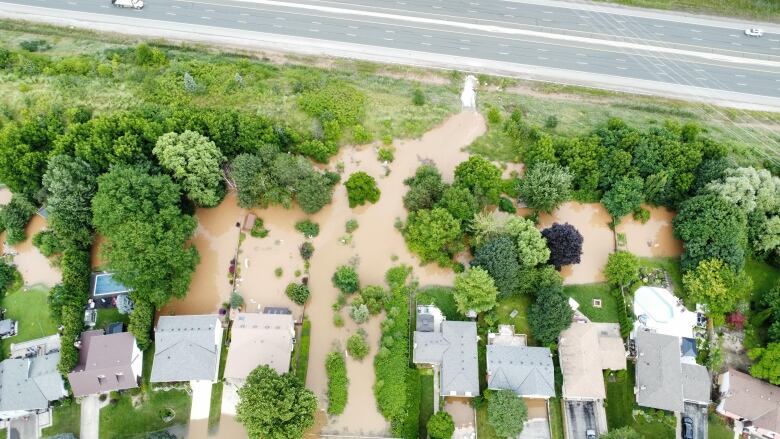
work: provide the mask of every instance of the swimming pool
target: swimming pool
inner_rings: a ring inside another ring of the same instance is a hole
[[[113,279],[113,273],[102,273],[94,275],[94,280],[93,297],[110,296],[129,292],[130,290],[125,286],[119,282]]]
[[[634,303],[635,312],[637,316],[645,314],[657,322],[662,323],[669,323],[674,317],[674,304],[668,301],[675,298],[667,291],[659,288],[642,286],[635,292]]]

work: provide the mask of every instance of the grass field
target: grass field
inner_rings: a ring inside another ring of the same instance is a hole
[[[498,323],[503,324],[513,324],[516,333],[527,335],[527,344],[533,346],[535,343],[528,321],[528,312],[531,302],[531,297],[525,296],[513,296],[499,301],[496,311],[498,315]],[[511,314],[514,310],[518,311],[517,315],[512,319]]]
[[[16,336],[2,340],[2,348],[3,358],[8,357],[11,343],[17,343],[58,333],[55,322],[51,319],[47,299],[49,290],[38,287],[33,287],[29,290],[19,289],[9,294],[2,299],[2,307],[6,309],[5,318],[18,321],[18,332]]]
[[[428,368],[419,369],[420,379],[420,393],[419,428],[419,438],[427,438],[427,430],[426,426],[429,418],[433,415],[434,403],[433,386],[434,388],[432,369]]]
[[[437,306],[448,320],[466,320],[466,317],[457,311],[457,307],[453,297],[451,287],[435,286],[421,288],[416,294],[416,300],[418,305],[426,305],[433,304]]]
[[[130,392],[120,396],[118,400],[101,409],[100,416],[100,437],[119,439],[139,437],[150,431],[157,431],[174,425],[187,423],[189,419],[191,400],[190,396],[183,390],[171,390],[155,392],[150,391],[142,394],[143,403],[134,408],[132,401],[133,397]],[[169,409],[175,413],[174,419],[169,422],[164,422],[163,415]]]
[[[716,415],[711,413],[709,416],[708,423],[709,439],[733,439],[734,433],[732,429],[720,418]]]
[[[579,310],[594,322],[618,322],[617,302],[606,283],[595,283],[597,284],[573,285],[564,286],[564,291],[566,295],[576,300],[580,305]],[[601,299],[601,308],[597,308],[593,306],[593,299]]]
[[[759,299],[763,293],[773,288],[780,279],[780,270],[764,262],[753,259],[747,259],[745,266],[745,271],[752,280],[753,282],[752,299],[755,300]]]
[[[635,377],[633,364],[629,364],[625,374],[615,373],[614,379],[610,379],[607,373],[605,373],[605,382],[607,394],[606,405],[607,422],[609,429],[630,426],[646,439],[674,439],[676,421],[673,415],[659,410],[641,410],[635,404],[635,397],[633,391]],[[636,408],[637,412],[633,413]]]
[[[127,325],[129,322],[129,315],[120,313],[116,308],[109,308],[107,309],[98,309],[97,316],[97,320],[96,324],[95,329],[105,329],[109,324],[117,322],[121,322]]]
[[[42,430],[43,437],[54,436],[60,434],[73,433],[77,438],[80,433],[80,405],[69,400],[64,402],[60,405],[53,408],[53,422],[52,426]]]
[[[631,6],[681,11],[714,15],[757,19],[763,21],[780,22],[780,2],[772,0],[601,0]]]

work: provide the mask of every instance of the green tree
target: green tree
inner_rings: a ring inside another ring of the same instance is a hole
[[[436,206],[446,209],[454,218],[464,223],[472,219],[474,215],[478,212],[479,204],[477,200],[467,188],[458,186],[450,186],[445,189],[439,201]]]
[[[454,422],[451,415],[443,410],[440,411],[431,416],[428,421],[426,427],[429,436],[434,439],[451,439],[455,429]]]
[[[381,312],[384,308],[385,304],[389,299],[388,292],[380,286],[372,285],[361,288],[360,296],[369,310],[370,314],[375,315]]]
[[[465,272],[457,275],[454,284],[453,297],[455,301],[458,311],[462,314],[466,315],[470,312],[480,313],[489,311],[494,308],[497,302],[498,291],[493,279],[486,270],[480,267],[473,267]]]
[[[352,209],[357,206],[365,204],[366,202],[375,203],[379,200],[381,192],[377,186],[375,179],[363,171],[352,173],[349,179],[345,183],[348,195],[349,205]]]
[[[3,125],[0,131],[0,180],[15,194],[33,197],[41,187],[41,178],[46,168],[46,161],[55,138],[61,134],[64,128],[64,124],[61,115],[56,110],[51,112],[30,115],[16,122],[9,122]]]
[[[702,260],[697,267],[683,275],[683,285],[689,299],[696,302],[705,304],[709,315],[715,325],[719,326],[724,323],[726,314],[734,310],[739,302],[747,299],[752,288],[752,280],[743,272],[736,272],[723,262],[717,259]]]
[[[470,190],[471,192],[481,204],[498,204],[502,186],[501,175],[501,170],[486,159],[480,156],[475,155],[458,165],[455,170],[455,185],[464,187]]]
[[[308,286],[304,284],[291,283],[287,285],[285,291],[286,295],[295,303],[299,305],[303,305],[307,300],[310,294],[310,291]]]
[[[639,209],[643,200],[643,180],[639,177],[622,177],[609,190],[605,192],[601,200],[603,204],[616,223],[623,217],[628,214]]]
[[[696,268],[701,261],[714,258],[722,260],[735,270],[741,270],[744,264],[747,241],[747,224],[744,212],[731,203],[716,195],[708,194],[692,197],[681,204],[678,215],[673,219],[674,233],[677,238],[683,241],[685,249],[681,259],[682,268],[687,271]]]
[[[242,154],[235,157],[230,165],[230,175],[236,186],[239,206],[246,208],[251,208],[260,204],[262,195],[270,186],[270,181],[263,173],[264,164],[262,160],[259,156],[252,154]]]
[[[45,257],[49,257],[61,253],[63,249],[61,243],[60,243],[52,230],[42,230],[33,236],[32,243]]]
[[[369,353],[370,349],[366,339],[367,337],[366,333],[361,327],[357,332],[348,338],[347,343],[347,351],[350,357],[354,358],[358,360],[362,360]]]
[[[583,237],[575,227],[567,223],[565,224],[554,223],[551,227],[544,229],[541,233],[545,239],[550,250],[550,262],[556,269],[560,270],[562,266],[580,263],[582,251]]]
[[[351,294],[357,292],[360,288],[360,284],[358,275],[354,267],[350,265],[340,265],[334,273],[332,277],[332,282],[335,287],[345,294]]]
[[[263,365],[253,370],[248,376],[245,383],[238,391],[239,401],[236,408],[237,420],[243,424],[250,438],[279,439],[300,439],[309,428],[314,425],[314,418],[317,407],[317,400],[314,394],[309,390],[295,377],[289,374],[280,375],[270,367]]]
[[[328,379],[328,387],[327,392],[328,406],[327,410],[328,414],[335,415],[343,413],[347,402],[349,381],[347,375],[345,358],[341,352],[330,352],[326,358],[325,366]]]
[[[542,163],[547,163],[558,164],[558,160],[555,153],[555,148],[553,140],[551,136],[547,134],[541,134],[536,142],[530,142],[523,153],[522,158],[523,162],[528,169],[532,168]]]
[[[565,330],[570,326],[573,315],[573,311],[561,287],[542,288],[537,292],[535,300],[530,309],[528,318],[532,333],[537,341],[543,345],[548,345],[556,341],[561,331]]]
[[[527,171],[519,183],[519,199],[524,202],[529,207],[537,211],[550,213],[554,210],[562,203],[571,197],[572,180],[572,176],[566,169],[552,163],[544,162],[535,166]]]
[[[49,216],[48,221],[59,241],[66,246],[76,246],[84,249],[92,244],[92,214],[91,203],[97,189],[97,181],[91,166],[86,162],[80,159],[65,155],[56,155],[49,160],[46,172],[43,176],[43,186],[46,191],[46,208]]]
[[[518,262],[518,256],[515,245],[510,237],[503,235],[492,239],[477,249],[471,264],[472,267],[481,267],[488,272],[495,282],[495,284],[502,296],[506,297],[516,292],[519,286],[519,278],[520,266]]]
[[[609,255],[607,263],[604,269],[604,274],[607,281],[613,285],[620,287],[626,287],[639,278],[639,262],[638,258],[629,252],[625,251],[617,251]]]
[[[140,299],[137,293],[133,293],[132,297],[134,304],[133,310],[130,314],[129,319],[128,330],[135,336],[139,349],[146,350],[152,343],[151,335],[155,312],[155,308],[153,304],[146,300]]]
[[[498,437],[513,438],[517,436],[522,432],[524,424],[528,419],[528,415],[527,408],[523,399],[515,394],[513,390],[499,390],[492,393],[489,400],[487,411],[489,423],[494,429]]]
[[[435,261],[441,266],[451,265],[451,256],[462,249],[460,222],[451,215],[447,210],[440,208],[435,208],[431,210],[421,210],[410,213],[402,231],[407,245],[410,250],[419,256],[423,264]]]
[[[535,267],[526,267],[522,268],[519,275],[520,279],[520,287],[518,292],[523,295],[533,296],[538,291],[545,288],[560,288],[562,285],[562,278],[560,273],[554,266],[547,264]]]
[[[750,368],[750,374],[755,377],[760,379],[764,379],[775,385],[780,385],[780,343],[770,343],[764,348],[755,348],[748,351],[748,355],[754,363]]]
[[[10,264],[4,259],[0,259],[0,298],[4,297],[5,295],[17,280],[22,279],[18,271],[14,265]]]
[[[550,250],[548,247],[547,242],[531,220],[517,216],[512,216],[506,221],[504,229],[506,234],[514,240],[518,256],[518,261],[522,267],[533,267],[547,262],[550,256]]]
[[[12,245],[25,241],[27,237],[26,232],[26,227],[30,220],[37,210],[33,204],[25,196],[13,195],[11,200],[6,206],[0,206],[0,232],[5,229],[6,233],[6,241]]]
[[[225,158],[215,143],[204,136],[192,131],[186,130],[180,134],[171,132],[163,135],[157,139],[156,145],[153,149],[153,153],[157,158],[161,166],[172,174],[173,178],[181,185],[185,193],[195,204],[205,207],[213,207],[217,205],[224,195],[224,187],[222,183],[222,172],[220,167]]]
[[[113,272],[117,280],[143,296],[139,299],[147,300],[156,306],[162,306],[172,297],[182,297],[186,294],[195,268],[199,260],[197,251],[189,242],[196,228],[196,221],[192,216],[184,214],[180,208],[180,188],[166,175],[151,176],[141,167],[116,166],[98,179],[98,190],[93,200],[93,222],[98,232],[108,239],[101,249],[104,261]]]
[[[404,184],[410,187],[403,198],[403,202],[406,209],[411,212],[423,209],[431,209],[437,204],[443,195],[446,187],[438,170],[434,165],[422,165],[416,170],[415,175],[404,180]]]

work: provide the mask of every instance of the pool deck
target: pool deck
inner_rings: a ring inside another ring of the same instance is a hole
[[[694,338],[694,328],[697,324],[697,313],[687,310],[680,299],[664,288],[644,286],[635,291],[633,308],[637,318],[634,324],[634,331],[641,329],[649,329],[661,334],[690,338]]]

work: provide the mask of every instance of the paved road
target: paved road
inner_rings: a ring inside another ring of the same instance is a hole
[[[692,97],[709,101],[724,100],[780,107],[780,62],[737,63],[732,59],[707,59],[711,52],[698,53],[700,48],[690,47],[683,51],[658,51],[659,44],[645,41],[653,48],[619,42],[584,38],[556,32],[522,29],[532,20],[549,18],[554,26],[587,28],[593,35],[609,29],[614,34],[622,28],[608,24],[607,19],[627,21],[619,24],[647,34],[652,29],[669,29],[654,36],[670,42],[660,49],[677,48],[685,31],[701,30],[701,44],[721,47],[728,41],[745,45],[744,52],[765,56],[776,51],[775,33],[753,41],[734,29],[704,26],[696,30],[689,25],[626,15],[620,16],[556,7],[552,14],[547,14],[549,0],[504,0],[414,0],[398,1],[378,11],[381,0],[345,0],[350,3],[316,0],[283,1],[269,0],[230,1],[226,0],[148,0],[143,11],[110,8],[108,0],[0,0],[0,12],[7,4],[44,7],[52,15],[104,17],[108,20],[139,19],[150,24],[192,29],[222,29],[236,34],[261,32],[265,35],[360,48],[371,55],[390,50],[407,54],[407,59],[419,58],[421,65],[431,65],[430,59],[470,60],[481,67],[491,63],[502,67],[492,71],[513,72],[514,66],[522,66],[537,77],[579,77],[586,84],[589,76],[596,85],[623,84],[617,89],[652,92],[653,87],[666,90],[665,95]],[[37,8],[27,8],[32,12],[24,17],[35,17]],[[424,12],[429,7],[435,12]],[[474,14],[474,19],[463,14]]]

